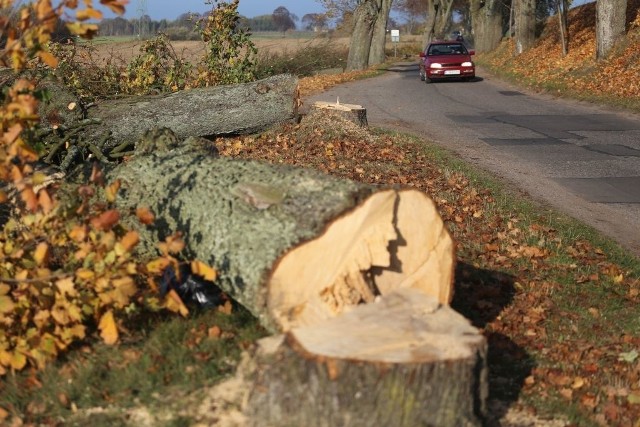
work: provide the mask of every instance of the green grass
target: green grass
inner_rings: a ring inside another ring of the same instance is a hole
[[[193,315],[187,319],[175,317],[159,317],[149,318],[136,325],[129,325],[133,333],[117,346],[109,346],[99,343],[75,348],[62,359],[36,374],[24,373],[7,376],[0,384],[0,406],[25,417],[22,421],[45,424],[61,419],[69,419],[75,411],[83,412],[93,408],[119,408],[111,413],[97,413],[89,417],[92,425],[112,425],[119,420],[124,420],[123,411],[134,406],[161,407],[172,404],[174,400],[202,387],[214,384],[234,372],[242,348],[246,348],[264,333],[252,316],[241,308],[229,315],[213,310]],[[208,330],[216,325],[223,332],[219,337],[209,336]]]

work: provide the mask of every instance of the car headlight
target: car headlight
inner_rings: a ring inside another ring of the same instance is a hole
[[[442,68],[442,64],[438,63],[432,63],[431,65],[430,63],[430,68]]]
[[[473,66],[473,63],[468,61],[469,62],[463,62],[461,65],[464,67],[469,67]]]

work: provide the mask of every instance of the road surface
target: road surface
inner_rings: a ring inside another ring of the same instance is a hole
[[[419,80],[417,65],[413,63],[400,63],[380,77],[340,85],[305,101],[308,106],[318,100],[335,102],[338,96],[343,103],[360,104],[367,108],[369,125],[399,129],[421,136],[457,153],[464,159],[505,179],[537,200],[542,201],[590,225],[616,240],[640,257],[640,115],[616,111],[589,104],[526,92],[479,71],[475,82],[437,82],[429,85]]]

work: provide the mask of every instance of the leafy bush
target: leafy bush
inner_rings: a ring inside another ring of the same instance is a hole
[[[5,43],[0,52],[0,65],[11,66],[15,73],[10,80],[14,83],[0,94],[0,204],[12,207],[16,215],[5,223],[0,231],[0,375],[32,366],[39,369],[75,342],[85,339],[91,332],[98,331],[107,345],[118,342],[121,320],[139,311],[166,309],[186,315],[188,311],[174,290],[159,296],[152,277],[170,266],[177,270],[179,266],[174,254],[180,251],[183,245],[179,237],[172,237],[158,246],[162,256],[146,264],[133,261],[132,252],[138,241],[138,234],[120,225],[120,216],[133,213],[116,211],[113,206],[119,187],[118,181],[104,188],[102,172],[94,167],[90,183],[79,187],[77,195],[64,204],[58,202],[45,174],[34,170],[39,156],[37,150],[37,132],[41,119],[38,115],[39,103],[50,95],[19,75],[27,68],[40,72],[44,65],[52,68],[61,65],[59,72],[79,90],[90,84],[90,77],[81,73],[81,66],[75,57],[77,51],[74,46],[58,46],[52,55],[48,45],[62,15],[77,8],[78,2],[67,0],[54,10],[49,0],[36,0],[20,7],[19,21],[11,21],[8,16],[0,15],[0,28],[6,31]],[[163,39],[150,42],[147,52],[131,66],[147,71],[166,85],[178,85],[183,68],[161,69],[165,62],[175,58]],[[65,24],[73,34],[89,37],[97,30],[96,24],[84,22],[89,19],[101,19],[101,12],[92,8],[92,0],[84,0],[84,9],[74,11],[78,21]],[[123,0],[100,0],[102,4],[121,14],[125,11]],[[153,214],[141,207],[135,214],[145,225],[153,221]],[[194,261],[195,271],[204,272],[213,280],[214,270]],[[5,0],[1,5],[13,11],[13,0]],[[114,74],[92,70],[100,78]],[[143,75],[150,86],[154,80]],[[75,109],[74,102],[66,108]]]
[[[240,26],[240,16],[237,10],[240,0],[235,0],[230,3],[218,0],[211,0],[208,4],[215,4],[213,10],[199,21],[197,27],[205,44],[206,52],[199,65],[196,86],[206,86],[241,83],[254,80],[254,60],[257,50],[250,38],[250,31]]]
[[[160,92],[181,90],[189,85],[191,78],[192,65],[178,57],[166,35],[161,34],[153,39],[145,41],[140,49],[140,54],[128,65],[120,86],[125,93],[138,94],[145,94],[155,91]]]

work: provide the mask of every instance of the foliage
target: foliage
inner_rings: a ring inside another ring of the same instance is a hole
[[[192,65],[179,58],[165,34],[159,34],[155,38],[145,41],[140,49],[140,54],[128,64],[125,75],[121,83],[122,89],[127,93],[139,95],[155,91],[162,92],[167,88],[171,91],[183,90],[190,84],[192,69]]]
[[[50,50],[58,62],[56,69],[44,69],[43,75],[52,74],[68,88],[72,90],[78,98],[88,103],[97,98],[104,98],[122,91],[120,85],[122,74],[119,66],[113,58],[108,58],[99,66],[94,58],[97,53],[96,47],[91,43],[51,43]]]
[[[507,40],[495,51],[478,57],[479,62],[498,73],[502,70],[508,69],[512,77],[533,87],[583,99],[587,97],[606,102],[640,108],[640,81],[637,77],[640,67],[637,54],[640,43],[640,0],[630,0],[627,9],[627,26],[629,30],[626,38],[616,48],[611,56],[605,61],[597,62],[594,55],[596,42],[594,23],[596,3],[589,3],[573,9],[569,12],[569,32],[571,36],[568,55],[563,56],[556,16],[551,18],[544,32],[534,47],[515,57],[512,56],[513,48],[511,40]]]
[[[132,252],[138,241],[138,234],[119,225],[121,214],[113,206],[119,187],[119,181],[104,188],[102,172],[94,167],[90,184],[79,186],[78,197],[63,205],[57,203],[46,174],[34,171],[38,154],[31,144],[39,121],[38,102],[49,96],[46,91],[36,90],[35,83],[16,77],[14,85],[3,92],[0,107],[0,178],[5,183],[0,202],[15,209],[18,214],[4,222],[0,239],[0,376],[30,366],[40,369],[75,342],[85,339],[91,332],[98,331],[105,344],[118,343],[122,319],[143,309],[159,310],[164,308],[185,315],[189,312],[173,290],[159,296],[151,276],[161,273],[161,268],[179,263],[174,256],[181,248],[181,239],[172,236],[159,247],[162,256],[143,266],[133,261]],[[16,22],[3,16],[0,21],[6,40],[0,55],[0,64],[11,66],[16,72],[42,62],[51,67],[62,65],[62,72],[71,72],[70,80],[78,79],[77,66],[73,60],[75,49],[56,48],[61,61],[48,50],[49,41],[62,14],[77,8],[77,1],[66,0],[54,9],[49,0],[39,0],[20,7]],[[90,38],[97,26],[84,21],[101,18],[101,13],[87,0],[84,8],[76,11],[76,21],[66,24],[72,33]],[[196,260],[192,265],[195,274],[203,274],[211,280],[216,272]],[[100,0],[118,14],[124,12],[124,2],[120,0]],[[153,214],[142,208],[136,214],[145,225],[153,221]],[[168,74],[163,83],[177,84],[179,76]],[[13,1],[3,1],[1,6],[12,10]]]
[[[206,53],[198,67],[198,73],[195,86],[207,86],[247,82],[254,80],[254,60],[257,50],[251,40],[249,31],[239,26],[240,17],[237,10],[240,0],[234,0],[229,3],[219,0],[211,0],[215,6],[211,12],[199,22],[201,36],[206,46]]]
[[[293,14],[284,6],[279,6],[274,10],[272,14],[272,18],[278,30],[284,33],[289,30],[296,28],[295,20],[298,18]]]

